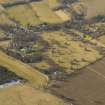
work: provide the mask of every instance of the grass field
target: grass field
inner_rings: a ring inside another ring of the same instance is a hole
[[[98,41],[99,41],[105,45],[105,35],[104,35],[100,37],[99,36]]]
[[[0,105],[68,105],[65,103],[60,99],[55,96],[52,95],[46,92],[39,90],[41,91],[34,89],[36,88],[33,88],[27,85],[17,85],[9,87],[2,89],[0,89]]]
[[[71,18],[66,12],[62,10],[57,10],[59,11],[55,11],[56,15],[57,15],[64,21],[72,20],[71,19]]]
[[[99,52],[99,51],[94,48],[93,47],[90,43],[85,43],[81,41],[73,40],[75,39],[72,35],[68,34],[67,34],[61,30],[57,31],[49,32],[43,32],[42,36],[43,40],[45,40],[48,44],[51,47],[49,48],[44,52],[42,52],[44,58],[45,57],[47,56],[50,59],[48,60],[41,60],[39,63],[39,61],[34,63],[34,61],[31,65],[39,70],[44,71],[49,70],[53,70],[51,69],[55,64],[58,65],[58,67],[62,67],[59,69],[61,69],[68,72],[69,71],[74,70],[72,71],[77,70],[78,70],[93,62],[102,57],[102,56]],[[81,34],[74,30],[75,32],[75,34],[79,35],[77,36],[81,35]],[[97,41],[91,40],[92,43],[94,43]],[[103,46],[98,43],[97,45],[99,46]],[[53,64],[51,63],[50,62],[50,61],[54,63]]]
[[[50,46],[53,46],[50,49],[49,48],[45,54],[46,55],[51,59],[57,64],[61,67],[65,68],[63,69],[66,70],[73,70],[77,69],[77,70],[89,64],[90,63],[95,61],[101,57],[101,56],[97,50],[93,49],[91,45],[90,44],[86,44],[81,41],[74,41],[72,37],[69,35],[68,35],[61,31],[57,31],[53,32],[50,32],[46,33],[48,32],[43,33],[43,39],[47,41],[48,42]]]
[[[1,6],[0,7],[0,24],[15,25],[15,23],[9,19],[9,16],[7,14],[6,9]]]
[[[49,62],[47,62],[43,60],[44,61],[33,63],[31,63],[31,67],[32,66],[36,68],[42,72],[45,70],[51,69],[50,68],[51,66],[47,63]]]
[[[42,2],[38,2],[36,3],[31,3],[31,5],[33,9],[39,17],[41,21],[47,23],[51,24],[55,24],[63,22],[61,18],[54,13],[49,7],[47,3]]]
[[[23,26],[27,27],[27,25],[32,25],[32,26],[40,24],[41,22],[37,16],[36,16],[35,12],[33,12],[31,8],[27,5],[18,5],[16,6],[12,6],[14,7],[7,8],[7,11],[11,18],[15,19],[17,21]]]
[[[50,7],[51,3],[52,5],[56,4],[57,1],[56,0],[52,1],[49,0],[48,3],[44,1],[38,2],[33,2],[29,4],[24,4],[16,5],[8,7],[5,8],[5,13],[4,11],[1,15],[0,13],[0,24],[8,24],[10,25],[14,23],[14,22],[13,21],[16,20],[14,21],[20,24],[21,26],[26,27],[29,25],[34,26],[38,25],[43,23],[54,24],[62,23],[69,20],[70,18],[67,13],[62,10],[56,11],[52,11],[54,10]],[[8,0],[6,1],[1,1],[1,3],[7,3],[8,1]],[[12,21],[10,20],[10,18],[14,20]],[[16,1],[14,0],[12,1],[10,2],[12,2]],[[0,9],[1,11],[1,7]],[[7,15],[8,13],[8,17]]]
[[[18,0],[0,0],[0,3],[12,3]]]
[[[13,25],[14,24],[13,21],[10,20],[6,12],[6,9],[2,6],[0,4],[0,24],[4,24]]]
[[[0,17],[0,24],[4,24],[13,25],[14,24],[5,14],[1,14]]]
[[[0,38],[1,40],[4,36],[5,38],[5,30],[4,32],[1,28],[0,30]]]
[[[46,3],[48,3],[48,5],[52,8],[58,7],[60,5],[59,0],[46,0]]]
[[[8,56],[2,52],[0,50],[0,65],[4,67],[5,67],[11,71],[15,73],[21,77],[27,80],[28,80],[28,82],[33,84],[33,85],[37,87],[37,86],[42,87],[46,85],[47,85],[48,81],[48,77],[46,75],[42,74],[36,70],[26,64],[23,63],[15,59]]]

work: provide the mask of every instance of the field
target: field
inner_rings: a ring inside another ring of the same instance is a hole
[[[63,22],[61,18],[56,15],[49,7],[46,3],[42,2],[38,2],[40,3],[31,3],[31,5],[33,9],[36,13],[41,21],[45,23],[54,24]]]
[[[48,55],[50,59],[51,59],[57,64],[61,67],[62,67],[66,70],[72,70],[79,69],[86,65],[87,65],[91,62],[92,62],[101,57],[101,55],[97,52],[99,51],[94,50],[91,46],[91,45],[83,43],[79,41],[73,41],[72,37],[71,37],[68,35],[62,32],[52,32],[54,33],[50,32],[52,33],[44,33],[44,35],[43,35],[45,40],[49,42],[48,43],[52,46],[48,51],[47,53],[46,51],[46,55]]]
[[[1,30],[0,31],[0,39],[4,38],[5,36],[5,31]]]
[[[0,66],[1,64],[4,68],[5,67],[11,71],[15,73],[21,77],[27,80],[29,80],[27,81],[37,87],[42,87],[46,85],[47,85],[48,81],[48,77],[43,74],[40,73],[31,67],[15,59],[8,56],[2,52],[0,50],[0,60],[1,58],[0,62]]]
[[[71,20],[71,18],[66,12],[62,10],[57,10],[59,11],[55,11],[56,15],[58,15],[63,21],[67,21]]]
[[[0,17],[0,24],[4,24],[13,25],[15,24],[6,16],[4,15],[6,14],[1,14]]]
[[[93,47],[93,45],[89,43],[85,43],[81,41],[74,40],[75,38],[75,37],[69,34],[68,34],[61,30],[57,31],[49,32],[43,32],[41,36],[43,40],[47,43],[48,43],[48,46],[51,46],[43,52],[41,53],[43,56],[43,60],[37,62],[29,63],[30,64],[35,68],[43,72],[47,70],[49,71],[52,70],[51,68],[53,68],[54,71],[56,66],[59,68],[56,68],[58,72],[59,71],[68,72],[80,70],[80,69],[101,58],[102,56],[98,50]],[[91,39],[90,41],[91,43],[96,44],[96,41]],[[104,45],[99,43],[96,45],[100,46]],[[79,35],[78,31],[75,31],[75,33],[78,33],[77,36]],[[85,38],[85,40],[87,40],[91,38]],[[81,33],[80,35],[82,35]]]
[[[47,2],[48,4],[51,8],[55,8],[59,6],[60,5],[59,0],[46,0],[46,4]]]
[[[11,1],[11,2],[7,0],[8,1],[2,1],[0,2],[4,4],[2,5],[6,5],[6,8],[4,8],[5,12],[5,13],[3,12],[0,16],[0,23],[3,24],[8,24],[10,25],[14,23],[15,24],[19,24],[23,27],[26,27],[30,25],[31,26],[36,26],[43,23],[54,24],[62,23],[71,19],[71,17],[67,14],[69,13],[67,13],[62,10],[57,11],[53,11],[53,9],[49,6],[54,5],[58,2],[56,0],[52,2],[53,1],[46,2],[48,1],[35,2],[30,3],[32,2],[28,3],[30,4],[25,4],[13,5],[9,6],[5,3],[13,3],[17,1]],[[1,9],[4,7],[0,8]],[[27,13],[26,11],[27,9]]]
[[[7,11],[9,15],[9,16],[21,24],[22,26],[27,27],[27,25],[31,25],[32,26],[40,24],[40,21],[35,13],[36,12],[33,12],[31,8],[27,5],[17,5],[19,6],[15,6],[8,8],[7,7]],[[26,11],[27,9],[27,13]]]
[[[0,71],[1,69],[0,75],[2,76],[3,72],[6,73],[5,69],[15,74],[21,78],[16,78],[20,82],[17,84],[11,84],[15,81],[13,79],[9,81],[4,79],[7,83],[0,84],[0,105],[77,105],[78,103],[81,105],[98,105],[104,104],[96,97],[102,98],[103,101],[104,94],[102,94],[105,86],[102,87],[105,81],[104,62],[105,60],[98,64],[98,63],[94,64],[93,67],[90,65],[101,59],[105,56],[105,17],[99,16],[94,19],[87,20],[85,19],[86,13],[84,13],[84,5],[79,2],[73,2],[76,0],[44,0],[40,1],[32,0],[0,0]],[[70,104],[75,101],[79,102],[76,104]],[[95,95],[93,89],[97,91]],[[50,91],[50,89],[54,89],[54,91]],[[20,81],[20,79],[24,80],[26,81]],[[82,75],[77,74],[81,73]]]
[[[13,21],[11,21],[7,13],[6,12],[5,7],[4,9],[1,5],[0,7],[0,24],[6,24],[11,25],[15,25]]]
[[[19,84],[21,85],[17,85],[15,86],[9,87],[2,89],[0,89],[0,105],[24,105],[22,104],[27,105],[47,105],[49,102],[49,105],[66,105],[66,103],[65,103],[60,99],[55,96],[52,95],[46,92],[42,91],[40,91],[31,87],[27,85],[23,85]]]
[[[75,105],[104,105],[105,101],[104,99],[105,95],[104,91],[105,89],[105,68],[104,70],[105,66],[105,56],[103,59],[99,60],[96,62],[82,69],[82,71],[80,71],[77,73],[73,75],[71,75],[71,76],[67,81],[56,83],[56,87],[53,86],[53,89],[52,89],[55,93],[56,94],[61,95],[65,97],[71,97],[72,99],[72,103]],[[55,88],[57,87],[58,87],[60,88]]]
[[[12,3],[18,1],[16,0],[10,0],[12,1],[8,0],[0,0],[0,3],[9,3],[7,2]]]
[[[99,36],[98,40],[105,45],[105,35],[104,35],[100,37]]]

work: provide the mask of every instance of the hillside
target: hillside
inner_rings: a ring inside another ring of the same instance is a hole
[[[6,88],[0,89],[1,93],[0,92],[0,97],[4,97],[0,100],[1,105],[9,105],[12,103],[15,105],[25,104],[28,105],[36,104],[41,105],[47,105],[47,102],[51,101],[50,105],[67,105],[67,100],[61,97],[63,100],[60,99],[48,92],[47,93],[45,89],[49,87],[53,83],[51,82],[59,80],[61,81],[66,79],[74,73],[76,73],[81,70],[85,67],[97,61],[105,56],[105,16],[103,15],[92,16],[92,17],[87,19],[88,12],[88,7],[84,7],[86,6],[84,1],[81,2],[77,0],[66,0],[68,1],[60,0],[0,0],[0,63],[1,71],[2,67],[13,73],[17,76],[19,76],[19,81],[21,77],[26,83],[21,82],[17,85],[11,86],[7,86]],[[7,95],[7,99],[9,97],[13,97],[7,102],[3,103],[4,98]],[[5,83],[1,85],[5,87]],[[21,97],[21,101],[19,101],[19,97]],[[45,100],[49,97],[48,101]],[[6,93],[11,94],[10,96]],[[19,94],[16,93],[19,91]],[[38,95],[31,94],[33,93]],[[7,85],[8,83],[7,78]],[[41,98],[44,97],[44,99]],[[39,101],[42,100],[42,102]]]

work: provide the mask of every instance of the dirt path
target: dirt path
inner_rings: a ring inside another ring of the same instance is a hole
[[[66,96],[64,97],[70,98],[75,105],[105,105],[105,57],[104,59],[97,62],[96,63],[89,66],[84,69],[77,74],[76,75],[72,75],[66,82],[62,82],[58,84],[58,86],[54,88],[54,87],[52,88],[53,92],[57,93],[59,95]]]

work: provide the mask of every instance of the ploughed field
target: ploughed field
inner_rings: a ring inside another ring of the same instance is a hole
[[[81,71],[78,72],[78,73],[71,75],[71,77],[67,79],[67,80],[63,82],[59,81],[52,86],[52,90],[55,94],[64,98],[70,101],[76,105],[104,105],[105,103],[105,92],[104,94],[105,88],[105,58],[102,58],[104,59],[98,61],[95,63],[88,66]]]

